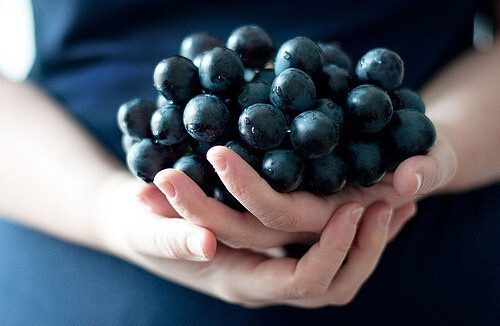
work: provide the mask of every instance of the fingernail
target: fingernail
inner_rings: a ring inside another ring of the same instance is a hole
[[[417,180],[417,188],[413,195],[417,194],[420,189],[422,185],[422,179],[423,181],[422,174],[418,172],[414,174],[416,175],[415,176]]]
[[[206,260],[207,258],[203,250],[202,245],[202,240],[201,238],[198,234],[194,233],[188,236],[187,241],[187,246],[190,252],[194,255],[201,260]]]
[[[349,218],[350,223],[353,225],[357,225],[363,213],[364,209],[363,207],[358,207],[351,211]]]
[[[227,168],[227,164],[226,161],[223,157],[217,156],[213,156],[209,158],[210,163],[212,164],[217,172],[222,172]]]
[[[392,214],[392,210],[388,209],[390,210],[385,211],[380,217],[380,222],[383,227],[387,227],[391,218]]]
[[[166,180],[164,180],[161,182],[161,186],[160,188],[165,195],[169,198],[171,198],[175,196],[176,194],[175,188],[172,183]]]

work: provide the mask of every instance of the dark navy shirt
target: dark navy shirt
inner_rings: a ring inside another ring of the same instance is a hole
[[[499,184],[462,194],[430,198],[419,203],[419,213],[387,249],[377,269],[351,305],[309,310],[281,307],[250,310],[224,303],[161,279],[116,258],[65,243],[47,236],[0,220],[0,320],[9,325],[294,325],[500,325],[500,267],[499,240],[500,229]],[[386,47],[398,52],[405,62],[404,86],[419,88],[446,64],[470,46],[472,37],[472,21],[477,5],[476,1],[424,0],[239,1],[81,0],[33,0],[36,31],[37,57],[30,78],[56,99],[112,152],[123,159],[115,113],[120,104],[134,97],[157,98],[151,77],[154,66],[162,59],[177,53],[182,38],[191,32],[206,31],[226,40],[232,29],[244,24],[258,24],[269,32],[277,45],[294,36],[303,35],[319,41],[339,41],[355,61],[370,48]]]

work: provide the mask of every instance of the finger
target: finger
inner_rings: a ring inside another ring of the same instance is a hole
[[[182,217],[191,222],[209,229],[213,231],[222,242],[234,248],[256,247],[263,248],[269,248],[278,246],[292,242],[303,241],[306,235],[299,233],[293,233],[270,229],[266,227],[258,220],[248,212],[240,212],[233,209],[213,198],[206,196],[204,192],[183,172],[172,169],[166,169],[157,174],[154,181],[157,186],[167,197],[172,206]]]
[[[252,275],[238,275],[244,279],[250,278],[251,282],[239,283],[240,290],[247,294],[249,300],[282,300],[294,298],[305,298],[321,296],[328,290],[330,283],[342,264],[353,241],[359,220],[364,209],[356,203],[350,203],[344,205],[336,211],[325,228],[320,238],[300,260],[291,258],[269,259],[262,261],[252,268]]]
[[[414,202],[410,202],[401,206],[394,210],[393,215],[390,222],[389,227],[387,242],[391,242],[399,233],[405,224],[416,214],[417,208],[416,204]]]
[[[387,203],[378,202],[368,207],[359,227],[358,233],[352,247],[350,248],[348,257],[346,262],[334,279],[330,286],[328,296],[332,299],[328,300],[333,304],[338,305],[344,305],[350,302],[354,297],[362,285],[372,273],[378,262],[385,247],[388,233],[388,227],[391,217],[392,211]]]
[[[216,239],[214,234],[210,231],[206,229],[179,218],[174,218],[166,219],[156,215],[152,214],[141,219],[140,224],[136,225],[129,238],[129,243],[133,250],[143,254],[148,255],[171,259],[201,261],[206,261],[210,260],[214,257],[216,249]]]
[[[228,148],[221,146],[214,146],[207,153],[207,158],[214,168],[227,189],[240,201],[243,206],[263,223],[266,227],[287,231],[299,231],[320,232],[327,223],[332,211],[333,201],[328,201],[323,197],[317,196],[306,192],[278,193],[248,164],[238,155]],[[311,214],[313,206],[315,214]]]
[[[421,155],[412,157],[406,160],[399,165],[394,174],[394,178],[393,182],[395,191],[401,196],[406,197],[417,195],[425,195],[439,188],[449,182],[454,175],[457,167],[457,160],[454,152],[448,142],[440,137],[432,150],[426,155]]]
[[[153,185],[144,185],[139,191],[137,195],[140,201],[146,205],[151,208],[154,213],[167,217],[181,217],[170,204],[166,199],[164,194],[160,190],[157,186]]]

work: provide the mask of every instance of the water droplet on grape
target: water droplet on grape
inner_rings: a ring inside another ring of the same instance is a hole
[[[285,60],[289,60],[291,58],[291,54],[289,52],[285,51],[283,55],[283,57]]]
[[[244,123],[248,125],[252,123],[251,122],[249,118],[248,117],[244,117],[243,122],[244,120]]]
[[[281,87],[277,86],[275,86],[274,90],[273,88],[273,92],[274,92],[280,97],[282,97],[282,92]]]

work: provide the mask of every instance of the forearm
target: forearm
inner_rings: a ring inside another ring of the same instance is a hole
[[[457,170],[451,181],[441,191],[459,191],[489,184],[500,180],[500,88],[500,42],[497,38],[494,46],[490,51],[483,53],[467,53],[448,67],[436,78],[424,88],[422,93],[428,108],[428,115],[435,124],[438,132],[442,134],[450,143],[456,155],[457,163]]]
[[[28,84],[16,84],[10,83],[0,77],[0,151],[2,155],[0,162],[0,214],[18,222],[75,242],[92,247],[101,247],[98,234],[96,234],[94,216],[96,196],[100,187],[110,176],[124,171],[123,167],[113,158],[80,126],[61,109],[56,103]]]

